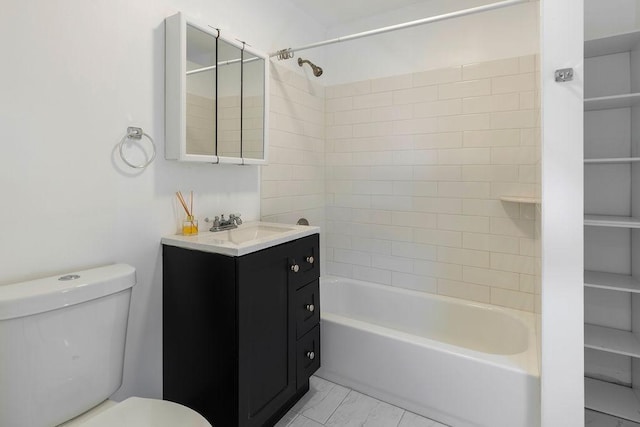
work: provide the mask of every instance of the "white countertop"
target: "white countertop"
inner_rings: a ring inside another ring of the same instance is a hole
[[[188,236],[177,234],[162,237],[161,243],[166,245],[232,256],[240,256],[261,250],[303,237],[309,236],[320,232],[320,228],[315,226],[304,226],[256,221],[242,224],[236,229],[214,232],[210,232],[207,228],[196,235]],[[265,230],[274,234],[245,240],[252,230]],[[237,243],[233,241],[236,236],[241,241]]]

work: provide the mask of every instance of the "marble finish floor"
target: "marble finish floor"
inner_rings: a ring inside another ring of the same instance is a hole
[[[588,427],[640,427],[640,424],[627,420],[621,419],[594,411],[587,409],[585,411],[585,426]]]
[[[447,427],[445,425],[368,396],[314,376],[310,380],[310,389],[296,405],[277,423],[274,427]]]

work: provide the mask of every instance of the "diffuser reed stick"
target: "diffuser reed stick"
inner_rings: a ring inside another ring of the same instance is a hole
[[[186,220],[183,222],[182,231],[184,235],[194,235],[198,233],[198,224],[197,220],[193,217],[193,191],[190,192],[190,201],[188,206],[181,192],[179,190],[176,195],[186,214]]]

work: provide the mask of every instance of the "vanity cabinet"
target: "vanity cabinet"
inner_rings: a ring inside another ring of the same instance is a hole
[[[319,312],[319,235],[315,234],[239,257],[228,256],[167,245],[163,245],[163,397],[195,409],[216,426],[256,427],[273,425],[309,388],[309,377],[320,367]]]

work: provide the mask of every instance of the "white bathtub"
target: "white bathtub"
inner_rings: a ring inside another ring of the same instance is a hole
[[[321,277],[321,368],[316,375],[452,426],[515,427],[537,427],[539,423],[539,378],[533,315],[521,311],[498,308],[488,305],[337,277]]]

